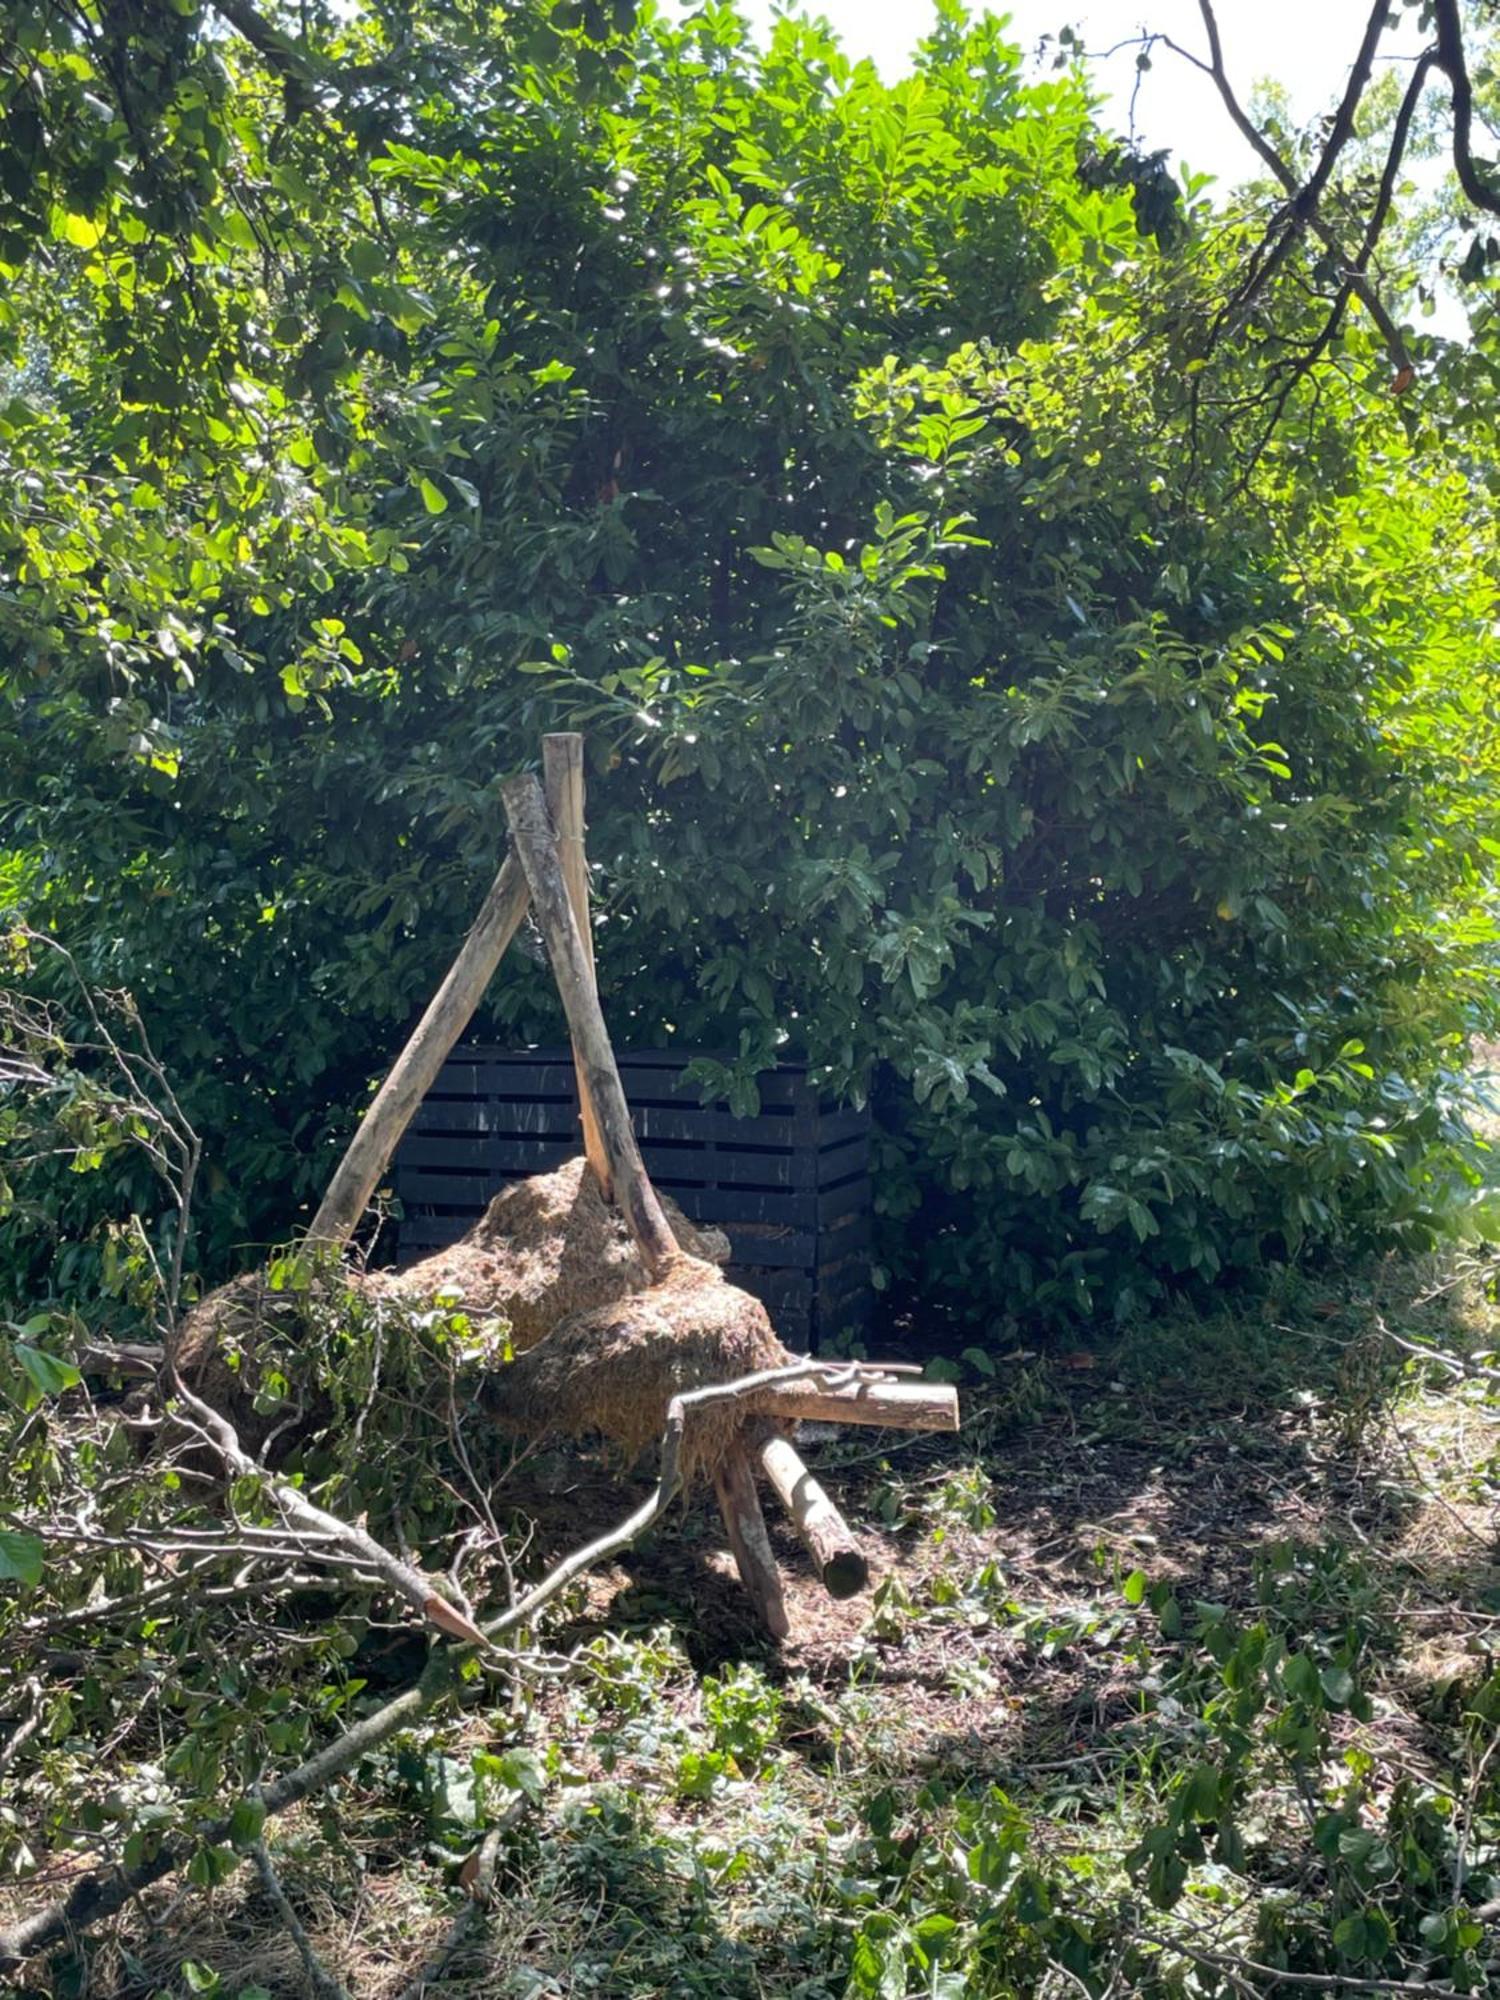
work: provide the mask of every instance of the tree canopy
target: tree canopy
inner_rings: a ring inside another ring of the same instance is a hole
[[[4,383],[0,420],[0,673],[6,770],[0,878],[12,910],[69,945],[89,980],[130,990],[208,1148],[196,1254],[207,1270],[294,1228],[406,1020],[422,1005],[495,863],[495,784],[548,726],[584,727],[593,746],[600,973],[620,1040],[703,1052],[703,1085],[742,1105],[763,1065],[794,1052],[879,1111],[883,1272],[945,1285],[969,1309],[1129,1312],[1160,1288],[1342,1242],[1427,1241],[1469,1188],[1457,1075],[1488,1009],[1497,766],[1489,422],[1474,413],[1474,358],[1427,339],[1419,389],[1393,396],[1387,338],[1315,248],[1267,252],[1262,206],[1227,211],[1102,130],[1081,68],[1029,80],[1000,23],[946,5],[909,78],[888,85],[811,24],[782,21],[759,52],[736,14],[538,4],[508,11],[413,0],[347,9],[7,7],[0,64]],[[14,1289],[68,1285],[97,1266],[89,1219],[117,1200],[100,1175],[16,1187],[7,1266]],[[505,1035],[557,1038],[545,980],[507,971],[489,1004]],[[1287,282],[1243,282],[1269,253]]]

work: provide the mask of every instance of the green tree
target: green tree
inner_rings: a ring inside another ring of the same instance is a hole
[[[14,233],[10,397],[0,413],[0,668],[6,690],[5,874],[13,904],[72,943],[89,977],[133,989],[208,1148],[202,1253],[212,1267],[289,1228],[494,867],[494,778],[529,755],[540,725],[577,724],[594,743],[600,966],[620,1038],[727,1052],[703,1077],[736,1104],[778,1052],[798,1052],[880,1111],[884,1267],[977,1306],[1126,1311],[1163,1285],[1339,1242],[1425,1241],[1466,1184],[1453,1080],[1480,1017],[1495,761],[1487,528],[1435,419],[1392,401],[1379,340],[1289,288],[1258,295],[1228,334],[1222,300],[1253,240],[1097,131],[1082,76],[1027,83],[998,23],[945,10],[910,79],[888,87],[813,26],[782,22],[761,54],[729,8],[629,24],[546,6],[519,16],[471,82],[467,16],[431,4],[274,27],[316,82],[296,89],[266,47],[203,27],[151,124],[196,158],[181,104],[212,75],[210,161],[191,228],[145,212],[128,128],[92,203],[54,196]],[[38,1194],[73,1248],[12,1230],[11,1271],[29,1283],[75,1281],[91,1251],[55,1187]],[[504,1033],[558,1033],[545,980],[511,968],[490,1000]]]

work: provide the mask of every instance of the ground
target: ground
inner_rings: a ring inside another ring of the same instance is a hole
[[[1484,1988],[1496,1942],[1486,1905],[1500,1894],[1497,1428],[1482,1370],[1498,1341],[1494,1275],[1481,1256],[1280,1285],[1254,1307],[1179,1316],[1073,1354],[1014,1354],[961,1386],[967,1421],[954,1440],[829,1433],[805,1452],[867,1538],[877,1575],[872,1595],[834,1605],[783,1537],[794,1638],[778,1650],[757,1631],[701,1501],[574,1592],[544,1634],[537,1668],[370,1761],[330,1806],[301,1809],[274,1827],[271,1853],[319,1957],[358,1996],[763,1996],[1253,1994]],[[198,1991],[251,2000],[308,1991],[294,1944],[244,1869],[221,1889],[159,1892],[80,1968],[58,1960],[35,1991],[119,1996]],[[506,1498],[534,1523],[532,1561],[622,1514],[634,1492],[606,1465],[561,1454],[529,1461]],[[457,1886],[462,1863],[497,1821],[495,1900],[480,1914]],[[372,1692],[410,1670],[421,1643],[398,1630],[362,1663]]]

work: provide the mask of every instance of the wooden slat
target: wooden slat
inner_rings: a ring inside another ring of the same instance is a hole
[[[820,1153],[816,1157],[817,1185],[822,1188],[868,1171],[870,1146],[869,1135],[865,1133]]]
[[[862,1326],[871,1304],[868,1258],[870,1236],[869,1115],[820,1100],[817,1088],[798,1067],[783,1068],[762,1078],[760,1115],[739,1119],[720,1104],[703,1105],[699,1089],[682,1078],[686,1055],[641,1050],[621,1056],[619,1066],[642,1156],[653,1179],[694,1222],[725,1228],[731,1240],[730,1277],[764,1300],[786,1338],[810,1346],[823,1333]],[[453,1051],[395,1161],[394,1185],[406,1211],[398,1237],[403,1261],[448,1244],[470,1227],[495,1195],[517,1178],[552,1169],[579,1151],[573,1065],[567,1048],[512,1051],[471,1043]]]
[[[504,1138],[496,1135],[423,1135],[410,1138],[403,1144],[403,1165],[424,1166],[504,1179],[513,1172],[538,1173],[548,1172],[579,1151],[576,1136]]]
[[[656,1141],[698,1147],[713,1144],[734,1150],[742,1146],[794,1149],[798,1143],[799,1123],[790,1116],[770,1115],[748,1122],[721,1112],[637,1104],[631,1107],[631,1123],[643,1148]],[[576,1103],[569,1098],[438,1098],[428,1097],[413,1116],[412,1130],[423,1132],[555,1133],[562,1135],[578,1130]]]
[[[872,1184],[868,1176],[858,1176],[820,1191],[817,1197],[817,1219],[820,1229],[829,1230],[849,1216],[869,1213],[872,1200]]]
[[[742,1226],[733,1233],[731,1240],[733,1260],[737,1268],[757,1268],[811,1270],[816,1262],[818,1247],[817,1235],[811,1231],[746,1228]]]
[[[692,1221],[721,1225],[733,1235],[737,1225],[764,1224],[810,1229],[818,1224],[818,1196],[807,1190],[750,1190],[695,1186],[673,1182],[668,1176],[661,1176],[659,1182]]]
[[[531,1088],[533,1073],[544,1077],[543,1089],[556,1089],[555,1074],[572,1081],[570,1052],[552,1048],[513,1052],[485,1045],[465,1044],[456,1050],[433,1087],[442,1094],[453,1094],[455,1089],[495,1090],[504,1093]],[[690,1056],[656,1052],[635,1052],[618,1054],[617,1064],[628,1095],[698,1106],[702,1100],[701,1087],[680,1075]],[[819,1093],[794,1066],[762,1074],[758,1084],[763,1110],[789,1110],[818,1105]],[[457,1080],[459,1071],[477,1071],[472,1079]],[[456,1082],[451,1086],[443,1080],[451,1072]]]

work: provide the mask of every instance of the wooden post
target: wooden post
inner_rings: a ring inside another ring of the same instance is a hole
[[[681,1252],[646,1173],[630,1122],[629,1112],[590,969],[568,897],[545,800],[536,778],[528,773],[503,785],[502,797],[515,848],[531,893],[533,911],[545,937],[587,1093],[594,1106],[615,1200],[654,1282],[661,1278]]]
[[[956,1432],[959,1428],[957,1391],[951,1386],[921,1382],[861,1381],[835,1388],[821,1388],[812,1382],[793,1382],[756,1391],[750,1403],[757,1412],[787,1419],[819,1420],[923,1432]]]
[[[543,737],[543,763],[546,799],[555,829],[562,874],[596,994],[597,988],[589,911],[589,884],[585,845],[585,784],[582,735],[574,732],[548,734]],[[585,1153],[606,1201],[612,1200],[610,1172],[587,1082],[586,1072],[575,1043],[574,1054]]]
[[[826,1589],[834,1599],[848,1599],[866,1587],[869,1579],[869,1564],[843,1517],[787,1438],[776,1432],[768,1432],[752,1441],[753,1455],[766,1474],[810,1554]]]
[[[780,1580],[755,1483],[753,1466],[743,1443],[737,1439],[720,1460],[714,1475],[715,1490],[738,1571],[764,1624],[775,1638],[784,1639],[791,1631]]]
[[[501,868],[451,968],[365,1115],[331,1180],[307,1234],[306,1241],[341,1249],[353,1234],[410,1120],[473,1014],[505,950],[523,919],[527,903],[526,878],[517,860],[510,855]]]

